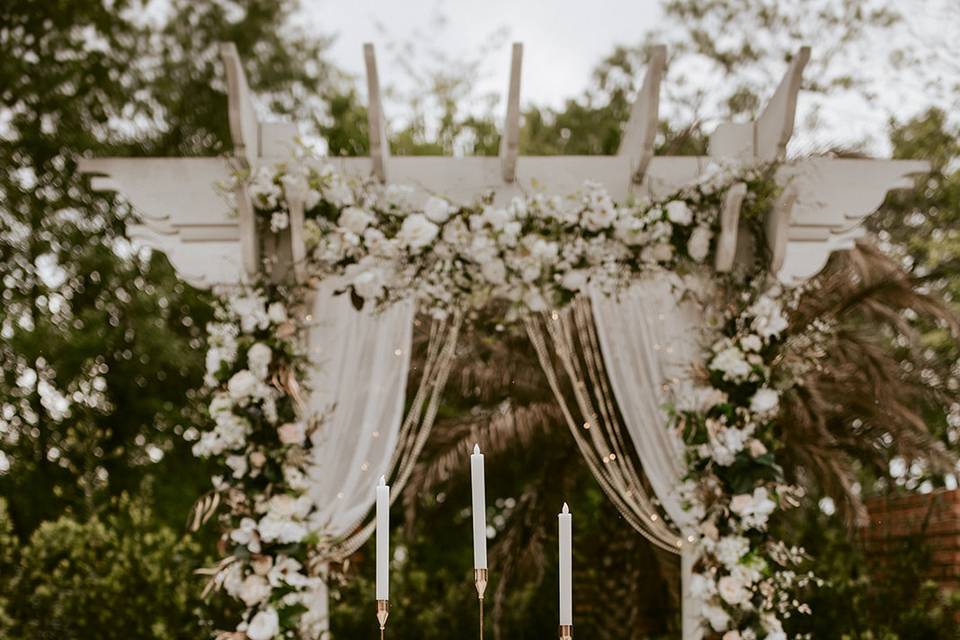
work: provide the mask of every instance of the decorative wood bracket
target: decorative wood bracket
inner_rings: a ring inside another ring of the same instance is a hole
[[[629,119],[625,127],[618,151],[618,156],[633,158],[633,183],[641,183],[654,153],[654,146],[659,118],[660,88],[665,69],[667,53],[666,46],[657,45],[652,48],[646,74],[640,90],[632,106]]]
[[[763,162],[774,161],[785,157],[787,145],[794,131],[797,103],[803,71],[810,58],[810,48],[804,45],[796,54],[773,95],[756,121],[742,124],[730,123],[721,124],[710,138],[710,155],[714,157],[733,158]],[[792,212],[797,199],[797,190],[788,185],[765,222],[765,227],[771,258],[771,271],[777,273],[783,266],[786,254]],[[733,236],[734,247],[731,253],[735,253],[736,236]]]
[[[784,264],[789,236],[792,214],[798,198],[798,194],[795,186],[791,184],[784,188],[765,221],[765,230],[768,249],[770,253],[770,271],[775,274],[779,273]]]
[[[500,153],[503,181],[509,183],[515,182],[520,133],[520,87],[523,47],[522,43],[514,43],[512,49],[512,55],[506,114],[503,134],[501,140]]]
[[[736,251],[741,207],[747,192],[747,187],[745,183],[740,182],[731,186],[725,197],[721,217],[721,227],[717,242],[715,258],[715,268],[717,272],[728,272],[732,270]]]
[[[370,156],[372,163],[372,171],[375,177],[382,183],[387,182],[387,171],[386,164],[390,154],[386,131],[386,125],[374,47],[372,43],[365,43],[363,47],[367,81],[368,97],[368,121]]]
[[[234,146],[234,158],[240,169],[250,172],[256,171],[259,154],[260,123],[257,119],[249,88],[235,44],[230,42],[220,44],[221,57],[226,71],[228,102],[228,113],[231,135]],[[240,235],[242,262],[246,274],[251,277],[255,276],[259,269],[259,254],[255,220],[255,212],[246,182],[240,179],[235,189]]]

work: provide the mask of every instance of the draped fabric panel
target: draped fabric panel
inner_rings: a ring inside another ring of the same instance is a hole
[[[680,505],[677,489],[685,473],[684,446],[680,437],[669,428],[668,404],[674,401],[677,390],[690,391],[690,370],[701,354],[701,313],[693,302],[678,299],[682,284],[673,274],[663,274],[661,278],[641,280],[617,298],[594,291],[590,296],[596,330],[611,386],[646,475],[658,499],[676,527],[682,530],[690,524],[688,515]]]
[[[694,601],[689,597],[689,582],[698,552],[687,531],[691,519],[681,506],[677,490],[685,473],[684,448],[680,437],[671,431],[666,406],[677,397],[693,392],[690,373],[701,352],[700,335],[702,320],[698,306],[680,297],[680,280],[665,274],[660,278],[640,281],[616,299],[599,292],[577,298],[566,310],[549,312],[528,319],[526,325],[541,364],[570,429],[594,476],[627,521],[656,546],[681,556],[683,640],[700,638]]]
[[[311,436],[312,446],[308,493],[319,508],[311,522],[311,527],[329,541],[327,560],[342,559],[360,547],[373,532],[373,522],[364,523],[375,501],[375,483],[382,474],[391,480],[393,500],[397,499],[430,432],[453,358],[461,320],[459,314],[431,323],[421,379],[405,417],[404,412],[412,353],[415,302],[403,300],[382,311],[355,310],[348,295],[334,295],[338,284],[332,281],[321,284],[313,295],[307,345],[310,363],[308,415],[320,416],[320,426]],[[327,593],[319,592],[314,606],[322,613],[328,611]]]

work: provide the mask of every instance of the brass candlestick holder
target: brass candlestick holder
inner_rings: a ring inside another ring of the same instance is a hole
[[[479,606],[479,635],[481,640],[483,640],[484,634],[484,595],[488,580],[488,570],[485,568],[475,569],[475,583],[478,594]]]
[[[383,640],[385,633],[385,626],[389,613],[389,601],[385,599],[381,600],[377,600],[377,617],[380,627],[380,638]]]
[[[573,625],[559,625],[559,636],[560,640],[572,640],[573,636]]]

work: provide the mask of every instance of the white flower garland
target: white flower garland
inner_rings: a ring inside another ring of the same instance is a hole
[[[255,175],[234,178],[247,181],[264,232],[281,233],[289,226],[291,200],[304,204],[309,277],[339,276],[356,306],[412,298],[438,318],[458,307],[479,307],[496,298],[510,301],[507,322],[527,313],[562,307],[589,285],[615,293],[639,275],[659,270],[685,271],[710,258],[724,193],[736,181],[749,185],[743,216],[756,222],[770,204],[775,190],[771,167],[714,167],[708,175],[663,202],[640,200],[617,205],[598,184],[587,183],[579,193],[563,198],[532,194],[498,207],[488,200],[464,207],[433,196],[420,207],[413,205],[412,189],[346,177],[316,159],[302,158],[298,162],[261,168]],[[297,381],[304,378],[297,323],[292,317],[303,292],[297,288],[266,284],[223,296],[217,323],[208,326],[207,382],[213,425],[194,446],[195,455],[222,460],[226,473],[214,479],[215,492],[229,507],[221,517],[228,557],[212,572],[212,583],[246,605],[243,621],[227,637],[267,640],[277,636],[315,638],[322,623],[309,605],[320,580],[310,569],[322,555],[323,530],[314,519],[320,508],[307,497],[308,478],[314,473],[310,452],[319,417],[301,415]],[[789,384],[773,367],[787,327],[782,291],[761,275],[740,288],[735,311],[729,314],[708,360],[709,379],[696,394],[696,406],[675,411],[675,423],[687,443],[689,472],[683,490],[686,507],[696,516],[703,551],[692,585],[707,633],[726,640],[783,639],[782,619],[807,608],[794,599],[794,591],[809,579],[793,572],[803,554],[771,538],[767,521],[779,509],[794,503],[800,491],[786,484],[775,461],[779,385]]]

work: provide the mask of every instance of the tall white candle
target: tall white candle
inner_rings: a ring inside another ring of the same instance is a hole
[[[487,561],[485,495],[484,455],[480,453],[479,446],[475,445],[471,460],[472,502],[472,515],[474,550],[474,561],[475,569],[487,569]]]
[[[376,491],[376,600],[389,600],[389,525],[390,487],[385,484],[385,476],[381,476]]]
[[[563,504],[562,512],[558,514],[559,536],[559,625],[572,625],[572,516],[566,503]]]

